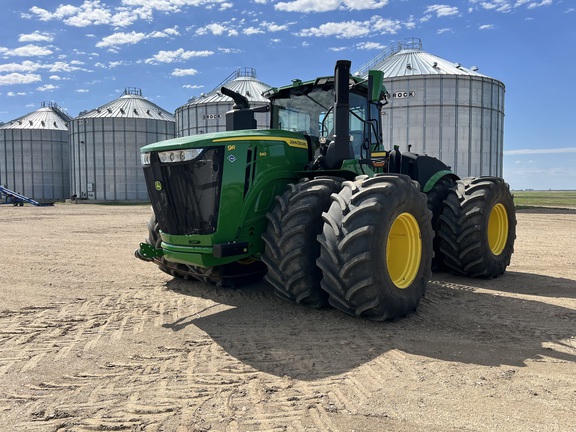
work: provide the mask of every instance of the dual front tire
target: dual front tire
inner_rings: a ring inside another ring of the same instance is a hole
[[[269,216],[269,227],[265,235],[266,250],[263,259],[268,267],[267,279],[281,298],[294,302],[319,307],[328,302],[337,309],[349,314],[379,321],[400,318],[415,309],[424,294],[431,271],[432,249],[432,237],[431,216],[426,203],[426,197],[407,175],[375,175],[374,177],[360,176],[353,181],[340,182],[334,179],[315,179],[290,186]]]

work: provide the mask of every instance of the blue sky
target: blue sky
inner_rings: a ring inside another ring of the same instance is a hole
[[[332,73],[336,59],[351,59],[353,69],[369,61],[395,42],[414,37],[421,38],[425,51],[467,67],[477,66],[481,72],[506,84],[504,176],[513,189],[576,189],[576,0],[464,0],[460,1],[382,0],[40,0],[3,0],[0,21],[0,121],[9,121],[39,108],[42,101],[54,101],[75,117],[81,110],[90,110],[117,98],[127,86],[141,88],[144,96],[170,112],[186,103],[189,98],[211,90],[239,67],[254,67],[261,82],[274,86],[284,85],[294,78],[307,79]]]

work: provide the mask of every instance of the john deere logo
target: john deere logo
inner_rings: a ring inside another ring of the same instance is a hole
[[[162,189],[162,183],[159,181],[155,181],[155,188],[157,191],[161,191]]]

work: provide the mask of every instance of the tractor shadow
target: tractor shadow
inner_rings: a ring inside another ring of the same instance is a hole
[[[490,281],[462,278],[443,273],[434,274],[425,297],[416,311],[395,322],[374,322],[349,316],[329,307],[318,310],[288,303],[276,297],[269,285],[263,282],[236,289],[221,288],[176,279],[167,282],[167,288],[181,294],[208,299],[229,308],[208,314],[195,313],[163,326],[174,331],[185,331],[189,325],[204,331],[231,356],[261,372],[303,380],[316,380],[344,373],[364,364],[389,351],[396,350],[411,355],[446,361],[487,366],[505,365],[523,367],[527,361],[547,358],[576,363],[576,307],[557,306],[558,299],[576,299],[576,285],[574,280],[511,272],[498,279]],[[519,298],[528,293],[531,298]]]

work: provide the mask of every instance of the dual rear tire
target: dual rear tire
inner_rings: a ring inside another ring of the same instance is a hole
[[[492,278],[502,275],[510,263],[516,236],[516,218],[514,202],[508,186],[500,177],[478,177],[459,180],[449,189],[438,223],[438,246],[443,264],[452,273],[469,277]]]

